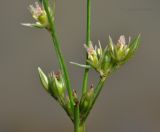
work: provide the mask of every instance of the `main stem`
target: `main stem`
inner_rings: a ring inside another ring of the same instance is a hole
[[[74,132],[85,132],[85,123],[82,123],[81,125],[80,118],[80,113],[79,106],[79,102],[77,102],[74,107]]]
[[[43,0],[44,7],[47,14],[47,15],[49,22],[50,26],[50,30],[52,38],[53,43],[56,53],[56,54],[58,57],[59,62],[61,69],[63,72],[65,80],[65,82],[67,89],[69,97],[70,98],[72,111],[74,111],[74,105],[73,107],[74,103],[72,93],[71,85],[70,84],[69,75],[67,71],[66,64],[65,66],[64,58],[63,58],[60,46],[60,43],[56,34],[55,27],[52,16],[51,15],[49,9],[49,5],[48,0]]]
[[[87,0],[87,23],[86,38],[86,44],[88,47],[91,40],[91,0]],[[82,94],[85,94],[87,90],[88,78],[89,69],[87,68],[86,67],[84,74],[83,85],[82,90]],[[87,61],[86,64],[88,64]]]
[[[81,124],[80,121],[79,110],[76,108],[74,112],[75,112],[75,116],[76,118],[74,122],[74,132],[85,132],[85,123]]]

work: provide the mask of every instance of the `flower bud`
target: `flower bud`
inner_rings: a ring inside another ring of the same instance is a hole
[[[107,73],[110,69],[112,65],[111,61],[111,57],[107,54],[103,57],[105,58],[102,60],[101,68],[103,72],[103,73]]]
[[[42,84],[46,91],[47,90],[48,92],[48,82],[49,84],[48,79],[47,77],[41,69],[42,68],[38,67],[38,71],[40,79]]]
[[[73,91],[73,97],[75,104],[79,103],[79,102],[76,90],[74,88]]]
[[[91,85],[88,91],[88,92],[85,93],[82,97],[80,103],[80,111],[82,115],[86,113],[90,108],[91,107],[94,96],[94,92],[93,85]]]
[[[52,96],[56,99],[60,99],[62,102],[65,96],[66,90],[66,89],[63,77],[61,73],[59,72],[56,73],[52,72],[50,73],[48,79],[49,77],[49,89]]]

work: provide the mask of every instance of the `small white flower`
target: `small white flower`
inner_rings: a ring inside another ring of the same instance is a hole
[[[119,44],[124,45],[126,44],[125,36],[123,35],[121,35],[118,41]]]
[[[29,8],[30,13],[31,11],[32,17],[37,21],[34,23],[22,23],[22,25],[32,27],[41,28],[45,28],[49,29],[50,28],[48,20],[47,14],[43,6],[44,5],[42,5],[37,2],[35,2],[35,7],[34,5],[30,5]],[[53,19],[54,21],[54,16]]]
[[[117,61],[121,61],[125,59],[130,50],[129,46],[131,38],[129,36],[129,41],[127,44],[126,41],[125,36],[123,35],[121,35],[118,40],[117,44],[114,45],[110,36],[110,46],[109,44],[110,48],[110,53],[113,59]]]
[[[99,41],[99,47],[98,49],[96,45],[94,49],[92,42],[90,42],[89,46],[85,45],[84,46],[86,49],[88,56],[89,61],[91,61],[95,67],[98,65],[99,59],[102,54],[102,49]]]
[[[45,14],[46,16],[46,13],[44,9],[42,9],[44,8],[40,6],[38,2],[35,2],[35,7],[32,5],[29,6],[29,9],[34,19],[35,18],[37,21],[40,16]]]
[[[131,40],[131,37],[129,37],[129,41],[127,45],[125,37],[124,35],[121,35],[118,41],[117,46],[118,48],[119,46],[119,51],[121,52],[125,51],[125,53],[126,55],[129,51],[130,50],[128,46]]]

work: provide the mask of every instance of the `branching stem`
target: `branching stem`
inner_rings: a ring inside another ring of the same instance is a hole
[[[104,77],[100,78],[100,79],[95,89],[95,94],[92,104],[90,108],[84,117],[81,122],[85,122],[87,118],[95,103],[102,89],[107,78],[108,77]]]

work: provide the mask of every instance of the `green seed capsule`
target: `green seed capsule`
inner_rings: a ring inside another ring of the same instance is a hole
[[[38,71],[40,79],[42,84],[46,91],[47,90],[48,92],[48,78],[47,77],[41,69],[42,68],[38,67]]]

